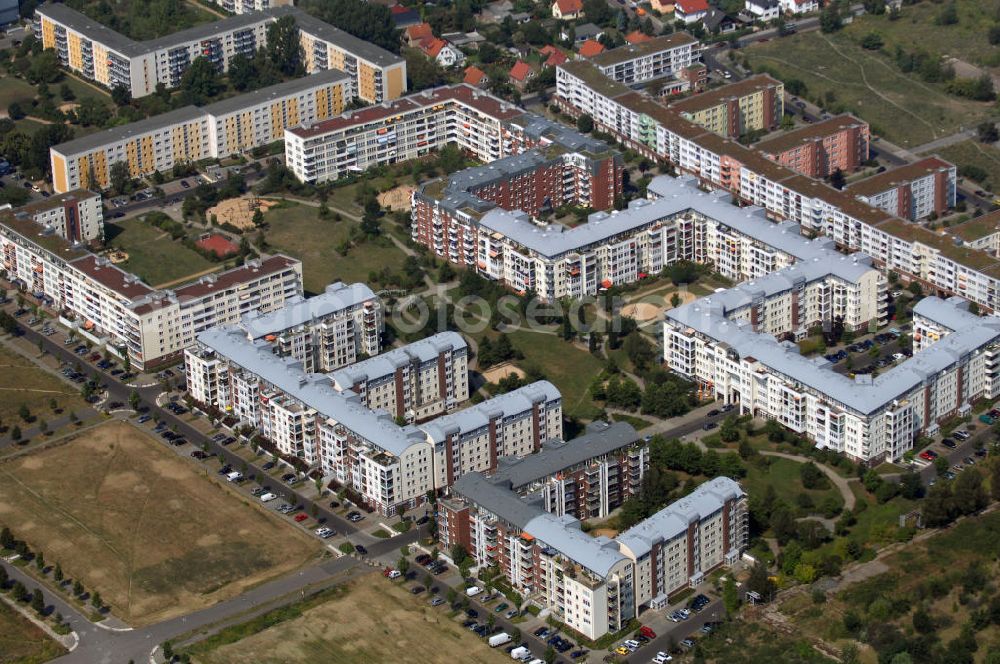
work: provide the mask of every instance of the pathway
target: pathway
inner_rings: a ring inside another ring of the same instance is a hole
[[[828,478],[840,492],[844,500],[844,506],[845,510],[852,510],[856,503],[856,497],[851,489],[849,480],[840,475],[826,465],[817,462],[810,458],[781,452],[764,450],[760,452],[762,455],[776,457],[785,459],[800,463],[813,462]]]
[[[975,130],[970,129],[957,132],[948,136],[942,137],[919,146],[914,147],[910,151],[917,154],[934,152],[946,147],[968,140],[974,139],[977,135]]]

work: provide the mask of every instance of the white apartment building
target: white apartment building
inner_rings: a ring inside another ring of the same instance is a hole
[[[286,4],[230,17],[214,22],[195,26],[151,41],[137,42],[106,27],[63,4],[50,2],[37,7],[33,32],[40,37],[44,48],[55,50],[63,66],[106,87],[125,86],[135,98],[151,95],[160,83],[170,88],[176,87],[190,64],[198,57],[205,58],[225,72],[236,54],[251,56],[267,42],[267,28],[282,17],[293,16],[298,27],[309,74],[335,68],[349,75],[351,92],[347,99],[355,97],[373,103],[398,97],[406,91],[405,60],[381,48],[357,38]]]
[[[884,172],[849,185],[848,191],[863,201],[885,211],[911,221],[920,221],[933,216],[940,216],[955,206],[957,194],[957,166],[936,157],[928,157],[917,162]]]
[[[89,243],[93,241],[100,242],[103,238],[104,225],[101,195],[91,191],[78,189],[37,201],[33,201],[15,210],[10,204],[0,206],[0,215],[10,211],[10,216],[23,220],[29,219],[39,226],[39,232],[54,234],[70,243]]]
[[[492,481],[475,472],[461,477],[451,489],[451,497],[439,503],[439,535],[444,547],[463,544],[480,566],[497,565],[512,586],[571,628],[592,640],[620,630],[644,608],[664,606],[670,597],[701,582],[712,570],[736,562],[747,543],[747,511],[745,494],[736,482],[724,477],[715,478],[615,538],[592,537],[581,530],[581,523],[571,516],[551,514],[529,499],[521,500],[504,481]]]
[[[604,76],[626,85],[632,85],[666,77],[675,78],[685,69],[701,61],[702,45],[697,39],[685,32],[677,32],[672,34],[653,38],[647,41],[608,50],[588,59]]]
[[[917,342],[915,356],[874,379],[871,375],[848,376],[835,373],[823,358],[803,358],[794,344],[776,341],[775,335],[756,331],[751,321],[730,318],[726,301],[740,295],[729,290],[668,311],[664,323],[664,359],[670,369],[705,385],[719,400],[739,406],[740,412],[773,419],[814,441],[817,446],[841,451],[854,460],[871,464],[900,458],[920,435],[934,432],[942,419],[968,411],[972,402],[981,397],[991,398],[1000,394],[1000,318],[975,316],[966,310],[967,303],[957,297],[947,301],[934,297],[924,298],[915,309],[915,321],[920,318],[921,334],[940,336],[936,343]],[[940,329],[953,330],[943,336]]]
[[[294,4],[293,0],[210,0],[215,4],[225,10],[233,14],[245,14],[262,11],[272,7],[285,6],[290,6]]]
[[[235,155],[281,140],[287,127],[302,122],[310,122],[338,115],[350,101],[350,76],[338,70],[328,70],[228,99],[203,107],[188,106],[132,123],[115,127],[50,147],[54,189],[59,192],[86,186],[105,188],[109,186],[111,166],[119,162],[127,163],[131,177],[138,178],[170,170],[176,164]]]
[[[336,390],[342,392],[350,390],[359,396],[364,404],[372,410],[384,410],[395,417],[409,422],[425,420],[453,409],[469,398],[468,363],[468,346],[462,336],[454,332],[446,331],[383,353],[333,372],[330,377]]]
[[[381,347],[381,336],[384,329],[384,315],[381,300],[366,284],[358,283],[347,285],[339,281],[327,286],[324,293],[310,298],[296,296],[288,299],[282,308],[268,312],[254,312],[243,317],[240,324],[251,341],[262,339],[275,345],[278,353],[302,362],[305,373],[330,372],[356,362],[359,357],[377,354]]]
[[[368,409],[359,396],[350,391],[337,392],[329,376],[304,373],[302,363],[279,354],[273,345],[262,340],[250,341],[241,329],[220,327],[200,333],[196,345],[185,352],[189,394],[205,407],[217,409],[258,430],[284,454],[296,456],[320,468],[328,477],[357,492],[366,504],[386,515],[424,503],[428,492],[444,489],[462,473],[495,468],[498,454],[524,454],[538,448],[541,440],[562,437],[560,392],[544,380],[419,426],[398,426],[389,412]]]
[[[263,260],[252,260],[237,268],[204,276],[188,284],[168,290],[156,290],[103,258],[86,251],[79,242],[69,242],[54,231],[52,226],[36,223],[31,214],[17,210],[0,212],[0,258],[7,279],[37,300],[61,312],[60,321],[91,341],[119,357],[128,356],[133,367],[147,370],[176,358],[185,347],[193,343],[196,334],[215,325],[236,323],[244,314],[257,310],[268,311],[281,307],[288,298],[302,293],[301,262],[278,254]],[[101,208],[91,197],[74,201],[71,195],[64,210],[83,210],[88,218],[81,227],[97,226]]]

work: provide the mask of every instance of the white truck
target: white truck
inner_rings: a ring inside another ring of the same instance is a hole
[[[531,652],[528,648],[523,646],[520,646],[511,651],[510,655],[512,660],[521,660],[526,657],[531,658]]]
[[[488,640],[489,646],[494,648],[509,643],[512,639],[511,635],[503,631],[502,633],[491,636]]]

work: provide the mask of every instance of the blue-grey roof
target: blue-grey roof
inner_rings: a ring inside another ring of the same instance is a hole
[[[640,199],[631,201],[626,210],[591,213],[587,223],[570,229],[560,225],[542,226],[534,223],[525,212],[494,209],[486,213],[479,222],[482,226],[502,234],[542,256],[553,258],[605,242],[617,235],[637,230],[661,220],[667,220],[692,210],[800,260],[827,256],[834,242],[828,238],[808,239],[801,234],[799,225],[789,222],[776,224],[769,221],[763,208],[753,206],[740,208],[732,205],[732,195],[721,190],[706,193],[699,188],[695,179],[658,176],[651,181],[647,191],[658,198],[652,200]]]
[[[606,423],[598,421],[589,425],[584,434],[567,442],[561,441],[550,441],[544,445],[541,451],[521,458],[505,457],[500,459],[498,469],[493,475],[494,481],[507,481],[516,489],[596,458],[603,456],[634,444],[640,440],[640,436],[632,426],[626,422]]]
[[[377,302],[378,298],[366,284],[358,283],[346,285],[340,281],[327,285],[324,293],[310,298],[296,296],[286,299],[284,307],[269,313],[259,313],[248,314],[241,320],[241,325],[251,339],[259,339],[272,334],[279,334],[286,330],[297,327],[308,322],[326,317],[340,311],[360,306],[367,302]]]
[[[558,516],[545,512],[530,520],[524,530],[540,542],[557,550],[560,554],[587,569],[603,579],[608,575],[613,566],[628,559],[619,551],[617,542],[604,536],[593,537],[582,531],[578,520],[568,515]]]
[[[273,354],[273,345],[260,341],[249,341],[239,328],[216,327],[205,331],[196,336],[198,341],[221,356],[270,383],[293,399],[341,424],[359,437],[396,456],[400,456],[414,445],[427,442],[422,432],[411,425],[400,427],[387,412],[369,410],[353,392],[336,392],[326,375],[304,373],[300,362]]]
[[[726,502],[745,495],[738,483],[728,477],[717,477],[700,485],[689,495],[671,504],[633,527],[618,535],[617,541],[628,548],[637,559],[649,553],[655,544],[669,541],[684,533],[692,523],[696,523],[721,509]]]
[[[415,342],[382,353],[329,374],[332,381],[341,389],[350,389],[353,385],[393,375],[397,368],[410,364],[428,362],[434,360],[443,352],[467,349],[467,343],[461,335],[452,331],[445,331]]]
[[[935,297],[922,298],[915,306],[912,313],[931,320],[938,325],[953,331],[958,330],[970,325],[975,325],[982,321],[982,318],[969,312],[969,302],[961,297],[953,296],[945,300]]]
[[[464,497],[471,502],[482,507],[504,521],[524,531],[531,520],[546,512],[539,505],[527,502],[511,491],[509,483],[498,483],[476,471],[461,476],[453,484],[450,490],[452,494]]]
[[[488,425],[491,419],[502,418],[529,410],[535,404],[561,399],[561,394],[555,386],[548,381],[543,380],[535,382],[512,391],[492,398],[474,406],[443,416],[421,426],[422,430],[426,432],[432,442],[437,443],[443,442],[450,434],[459,435],[479,429]]]
[[[63,156],[69,156],[92,151],[99,148],[131,139],[163,128],[170,125],[192,122],[206,118],[205,110],[192,105],[183,107],[161,114],[123,125],[117,126],[62,143],[50,148]]]
[[[752,357],[770,369],[862,415],[873,414],[923,384],[931,382],[936,375],[951,368],[964,357],[983,346],[1000,340],[1000,318],[974,316],[952,302],[926,297],[915,312],[928,318],[944,317],[947,327],[962,322],[955,331],[873,380],[869,375],[860,375],[854,379],[834,372],[830,363],[822,358],[811,359],[802,356],[795,344],[778,342],[773,336],[755,332],[748,322],[727,320],[725,307],[713,296],[708,296],[665,312],[666,319],[676,326],[688,327],[717,342],[726,344],[743,358]]]

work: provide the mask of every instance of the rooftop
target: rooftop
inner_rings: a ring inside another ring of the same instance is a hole
[[[558,65],[558,69],[563,70],[582,81],[593,91],[607,98],[614,98],[632,91],[629,87],[607,77],[589,60],[576,59]]]
[[[857,196],[871,196],[935,173],[949,169],[954,169],[956,165],[933,156],[894,169],[888,170],[856,182],[848,186],[849,192]]]
[[[328,374],[336,388],[342,390],[351,389],[356,384],[391,375],[399,368],[409,364],[416,364],[433,361],[443,352],[467,349],[467,343],[461,335],[455,332],[445,331],[400,347],[390,349],[380,354]]]
[[[981,216],[966,222],[948,228],[947,232],[958,237],[964,241],[968,242],[978,240],[990,235],[992,235],[1000,231],[1000,210],[998,210]]]
[[[59,144],[50,149],[68,158],[80,154],[85,154],[108,145],[119,143],[153,132],[174,124],[188,123],[207,120],[207,115],[204,109],[193,106],[187,106],[141,120],[94,133]]]
[[[358,283],[347,285],[341,282],[336,282],[328,285],[323,293],[307,299],[300,296],[287,299],[281,309],[268,313],[256,313],[245,316],[240,324],[251,340],[281,333],[309,322],[321,319],[341,311],[355,308],[370,302],[374,303],[378,301],[376,294],[366,284]]]
[[[487,426],[491,420],[509,416],[530,410],[533,405],[562,399],[561,394],[555,386],[548,381],[542,380],[521,387],[515,390],[497,396],[465,409],[440,417],[421,426],[431,442],[438,443],[445,441],[449,435],[461,435]]]
[[[847,128],[859,126],[868,127],[866,122],[849,114],[842,114],[820,122],[782,133],[766,139],[756,144],[757,149],[768,154],[777,154],[795,148],[812,141],[819,140],[837,133]]]
[[[593,58],[592,62],[601,67],[607,67],[675,48],[692,44],[696,44],[698,40],[686,32],[676,32],[669,35],[656,37],[639,43],[630,44],[609,50]]]
[[[782,83],[767,74],[758,74],[742,80],[734,82],[673,102],[670,107],[681,112],[696,112],[714,107],[730,99],[743,97],[764,90],[780,87]]]
[[[877,229],[898,237],[917,242],[937,250],[943,256],[967,267],[978,270],[1000,266],[1000,261],[985,251],[957,244],[953,238],[946,234],[940,234],[917,224],[911,223],[898,218],[892,218],[878,224]]]

